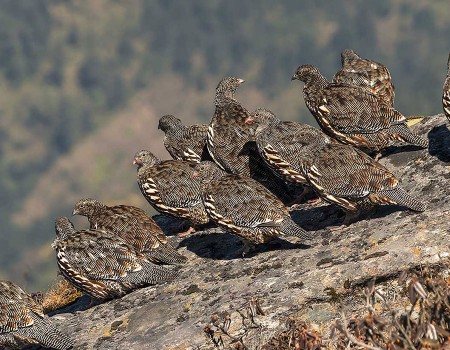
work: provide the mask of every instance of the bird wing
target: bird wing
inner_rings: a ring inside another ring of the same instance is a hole
[[[244,174],[248,175],[248,160],[250,151],[246,146],[249,142],[253,140],[252,133],[250,125],[245,125],[244,120],[250,117],[250,113],[238,103],[231,103],[222,108],[216,110],[210,125],[208,133],[208,149],[215,162],[222,166],[222,168],[228,172],[236,174]]]
[[[97,228],[116,233],[128,243],[132,245],[140,252],[151,250],[168,241],[161,229],[152,218],[151,218],[141,209],[136,207],[123,205],[117,205],[119,206],[110,207],[99,217],[95,221],[94,225],[91,224],[91,228]]]
[[[381,190],[394,188],[397,184],[397,180],[393,174],[387,169],[360,150],[348,145],[332,144],[322,149],[314,155],[314,159],[307,169],[308,175],[308,179],[314,183],[314,187],[321,192],[330,194],[333,196],[353,198],[360,198]]]
[[[32,312],[41,317],[43,316],[42,306],[38,305],[31,297],[19,287],[11,282],[7,281],[0,281],[0,334],[18,330],[18,329],[32,326],[34,322],[31,314]]]
[[[200,162],[202,160],[202,156],[206,146],[208,130],[208,125],[204,124],[196,124],[188,127],[186,131],[183,136],[183,140],[181,140],[183,151],[183,159],[190,161],[196,162]]]
[[[140,185],[145,191],[145,187],[154,188],[155,193],[161,200],[164,205],[173,208],[189,208],[201,203],[200,191],[201,192],[200,182],[193,177],[195,164],[190,162],[175,160],[164,161],[153,167],[149,168],[147,172],[139,176]]]
[[[140,262],[133,249],[121,239],[114,234],[99,230],[81,230],[64,241],[64,255],[71,269],[78,272],[78,274],[92,280],[117,280],[125,277],[128,273],[141,270],[141,266]]]
[[[373,133],[388,128],[393,125],[403,123],[407,120],[405,117],[395,109],[387,105],[374,94],[362,88],[345,84],[330,84],[316,95],[316,101],[317,111],[325,115],[332,128],[347,134],[358,133],[356,134]]]
[[[206,209],[213,212],[218,217],[222,217],[223,221],[235,226],[248,227],[277,226],[284,218],[287,212],[282,203],[263,186],[256,181],[248,178],[237,175],[227,175],[218,180],[212,181],[205,192],[204,197],[206,202],[209,202],[209,206],[205,204]]]

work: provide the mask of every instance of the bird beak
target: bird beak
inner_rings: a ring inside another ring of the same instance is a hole
[[[133,165],[138,165],[139,163],[139,161],[135,159],[133,161]]]
[[[252,124],[254,122],[254,118],[251,116],[249,116],[245,119],[244,123],[247,124]]]
[[[241,84],[245,82],[246,81],[242,79],[238,79],[238,83]]]
[[[78,215],[78,212],[75,208],[72,213],[73,216]]]
[[[297,79],[297,75],[295,74],[291,77],[291,81],[296,80]]]

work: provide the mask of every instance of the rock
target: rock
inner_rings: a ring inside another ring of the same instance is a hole
[[[170,237],[174,244],[179,244],[179,251],[189,258],[180,278],[172,283],[140,289],[121,298],[86,309],[90,299],[82,298],[76,304],[58,312],[52,317],[60,327],[75,338],[77,349],[160,349],[168,350],[215,349],[212,339],[220,343],[220,336],[226,349],[236,345],[240,340],[249,349],[258,349],[271,337],[285,328],[285,323],[290,315],[302,318],[327,334],[331,323],[344,311],[350,316],[365,306],[360,291],[374,277],[381,283],[389,284],[404,270],[410,270],[424,265],[448,267],[447,263],[450,252],[450,162],[450,130],[443,114],[426,119],[413,127],[416,132],[429,135],[430,147],[428,151],[408,146],[392,151],[380,161],[397,174],[402,187],[410,193],[428,202],[428,210],[422,213],[415,213],[396,207],[384,207],[349,226],[330,231],[330,226],[339,225],[343,218],[339,208],[323,203],[319,208],[304,204],[303,209],[292,213],[294,220],[308,230],[316,230],[316,239],[308,244],[296,243],[295,239],[277,240],[259,248],[256,253],[244,259],[240,257],[241,242],[237,237],[222,232],[214,227],[184,238]],[[250,311],[258,300],[264,315],[254,312],[253,318]],[[157,222],[172,226],[170,218],[159,216]],[[227,334],[221,330],[227,318],[231,320]]]

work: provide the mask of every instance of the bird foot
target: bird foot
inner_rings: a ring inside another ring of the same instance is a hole
[[[190,228],[186,231],[178,233],[178,237],[185,237],[192,233],[196,231],[194,227],[188,227]]]

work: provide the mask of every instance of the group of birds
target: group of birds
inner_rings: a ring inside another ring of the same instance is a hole
[[[164,144],[173,160],[161,160],[146,149],[135,154],[134,163],[137,167],[137,182],[142,193],[151,206],[161,213],[188,221],[192,226],[180,236],[187,235],[206,224],[215,224],[240,237],[244,243],[243,256],[257,244],[267,242],[278,236],[294,236],[304,240],[312,238],[315,233],[305,231],[291,219],[288,205],[301,202],[309,194],[314,193],[320,198],[341,208],[347,213],[343,224],[349,224],[361,210],[381,205],[400,205],[415,211],[425,211],[426,205],[403,190],[394,174],[377,161],[384,149],[400,142],[426,148],[429,141],[412,132],[407,125],[407,118],[394,108],[394,86],[388,69],[381,64],[358,56],[353,50],[342,51],[342,67],[329,82],[313,65],[300,65],[291,79],[304,82],[303,94],[306,105],[322,130],[300,123],[280,120],[270,110],[260,108],[250,113],[235,97],[236,90],[245,80],[233,77],[222,78],[216,89],[214,114],[209,124],[186,126],[176,117],[167,114],[159,120],[158,128],[165,133]],[[53,243],[60,273],[77,288],[95,300],[103,300],[120,297],[138,287],[172,280],[179,274],[179,266],[187,260],[170,243],[157,223],[140,208],[124,205],[108,206],[95,199],[82,199],[74,206],[73,215],[85,215],[91,224],[89,229],[77,230],[66,216],[55,220],[56,238]],[[74,342],[66,335],[61,333],[42,312],[42,305],[12,282],[0,281],[0,345],[17,349],[30,342],[58,349],[70,349]],[[444,111],[450,121],[450,55],[442,99]]]

